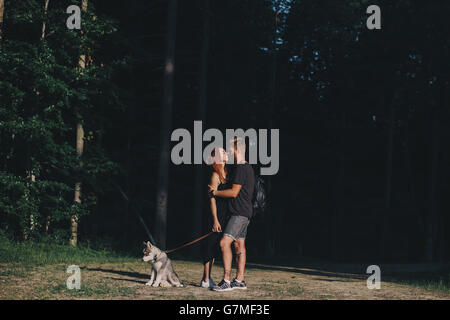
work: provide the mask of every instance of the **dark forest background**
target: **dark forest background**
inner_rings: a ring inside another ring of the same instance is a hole
[[[316,258],[343,262],[366,261],[449,261],[450,206],[449,91],[450,3],[445,1],[275,0],[108,1],[104,0],[0,0],[0,162],[0,230],[19,241],[36,240],[109,247],[130,252],[140,252],[142,241],[149,239],[135,212],[140,214],[161,247],[170,248],[206,233],[202,228],[207,216],[206,191],[207,168],[196,165],[173,166],[164,156],[171,147],[170,132],[177,127],[193,130],[193,120],[203,120],[203,128],[280,128],[280,171],[268,178],[269,209],[250,223],[247,242],[249,259],[284,257],[293,259]],[[67,8],[71,3],[83,7],[81,31],[66,29]],[[381,7],[382,30],[368,30],[366,8],[373,3]],[[190,257],[198,256],[198,245],[181,253]],[[167,72],[168,60],[174,62],[174,73]],[[123,197],[117,186],[129,197]]]

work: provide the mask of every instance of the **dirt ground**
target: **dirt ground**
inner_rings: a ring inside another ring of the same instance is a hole
[[[0,264],[0,300],[9,299],[194,299],[302,299],[355,299],[372,300],[395,299],[450,299],[450,294],[446,292],[426,289],[396,283],[381,279],[381,289],[367,289],[366,282],[368,275],[363,273],[344,273],[332,271],[326,271],[322,268],[294,267],[253,264],[248,265],[246,276],[248,290],[239,290],[228,292],[215,292],[200,287],[199,283],[202,275],[202,265],[197,262],[177,260],[172,262],[176,271],[186,286],[182,288],[155,288],[143,285],[148,281],[150,274],[150,266],[141,261],[110,264],[98,264],[80,265],[81,273],[81,290],[67,290],[66,281],[70,275],[66,273],[67,265],[55,265],[32,268],[8,264]],[[213,279],[217,281],[221,279],[222,268],[218,264],[213,271]]]

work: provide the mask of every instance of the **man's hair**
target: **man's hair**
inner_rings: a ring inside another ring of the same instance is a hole
[[[234,137],[230,140],[230,144],[233,144],[234,149],[241,153],[245,154],[246,146],[245,141],[246,140],[240,137]]]

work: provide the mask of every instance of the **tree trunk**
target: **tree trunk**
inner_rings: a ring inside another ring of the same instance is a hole
[[[201,62],[199,90],[199,102],[197,112],[197,120],[205,121],[206,116],[207,94],[208,62],[210,27],[210,0],[204,0],[204,8],[203,37],[201,56]],[[193,237],[198,237],[202,231],[203,219],[204,201],[206,193],[206,185],[204,185],[204,166],[202,165],[195,165],[195,182],[194,193],[195,201],[194,205],[193,230]],[[199,251],[199,246],[193,246],[192,252],[195,256]]]
[[[24,230],[23,236],[25,240],[29,239],[29,238],[36,226],[35,216],[31,213],[30,214],[29,220],[30,224],[28,230],[26,227]],[[32,170],[27,170],[26,173],[27,182],[26,184],[27,188],[30,188],[31,184],[35,182],[35,176],[32,172]],[[27,149],[27,156],[29,160],[29,152]],[[29,201],[29,198],[27,194],[26,196],[26,200]]]
[[[341,259],[342,255],[340,243],[340,228],[341,214],[344,209],[343,207],[345,204],[344,200],[345,174],[345,148],[347,121],[347,110],[343,107],[337,127],[338,128],[337,137],[337,170],[336,179],[334,187],[334,208],[332,212],[331,240],[331,253],[333,260],[338,261]],[[337,103],[339,102],[339,90],[335,95]]]
[[[4,0],[0,0],[0,49],[1,51],[2,39],[3,26],[4,8]],[[4,138],[4,129],[2,128],[0,132],[0,145],[2,145]],[[6,171],[7,162],[6,158],[2,164],[2,168]]]
[[[155,233],[157,245],[164,250],[166,246],[167,220],[168,188],[169,187],[170,137],[173,99],[173,88],[175,65],[176,24],[177,8],[177,0],[169,0],[168,11],[168,30],[166,48],[166,58],[164,76],[164,86],[163,105],[161,119],[161,140],[159,160],[156,201]]]
[[[394,146],[395,122],[395,108],[392,99],[389,114],[388,145],[387,149],[386,176],[385,203],[385,207],[383,217],[382,227],[381,246],[381,257],[386,260],[387,256],[387,252],[386,248],[388,244],[387,238],[388,232],[388,227],[389,217],[391,209],[392,187],[393,158]]]
[[[438,190],[439,186],[438,182],[439,172],[438,163],[439,153],[439,109],[434,108],[430,125],[431,125],[431,140],[430,169],[429,189],[428,204],[428,216],[427,239],[426,259],[430,262],[434,261],[436,257],[436,251],[438,235],[438,226],[437,222],[438,218]]]
[[[0,48],[1,46],[2,38],[3,34],[3,30],[4,12],[4,4],[5,0],[0,0]]]
[[[84,147],[84,129],[81,123],[77,123],[76,140],[76,151],[79,158],[82,156]],[[73,247],[77,245],[78,235],[78,217],[76,214],[71,217],[71,236],[70,243]],[[79,181],[75,183],[74,200],[75,204],[81,204],[81,182]],[[86,69],[86,55],[80,55],[79,64],[80,69]],[[86,13],[88,5],[88,0],[82,0],[82,11]],[[82,162],[80,162],[80,166],[82,166]]]
[[[411,159],[409,143],[409,133],[408,124],[406,121],[405,128],[405,146],[404,148],[405,166],[408,178],[408,182],[410,194],[411,209],[412,207],[417,218],[417,224],[422,235],[425,234],[425,228],[426,224],[421,210],[419,209],[416,197],[417,192],[416,191],[416,184],[414,176],[413,168],[411,163]]]
[[[77,125],[76,140],[76,148],[77,156],[80,157],[82,156],[84,147],[84,130],[82,124],[78,123]],[[70,244],[76,247],[78,238],[78,216],[74,214],[71,218],[71,235]],[[75,185],[74,202],[81,205],[81,182],[76,182]],[[80,162],[80,166],[82,166],[82,162]]]
[[[47,9],[48,11],[49,0],[45,0],[45,9],[44,13],[45,17],[42,25],[41,38],[42,39],[46,38],[45,37],[46,23],[45,18],[46,20]]]
[[[124,204],[124,213],[122,216],[122,224],[126,232],[123,232],[123,243],[129,243],[130,227],[130,222],[132,218],[130,216],[130,209],[132,196],[133,166],[132,150],[133,142],[134,125],[135,121],[135,108],[138,101],[136,89],[136,85],[134,72],[134,68],[130,68],[129,75],[128,73],[131,93],[130,104],[127,109],[127,119],[128,123],[127,128],[127,151],[126,166],[125,187],[125,191],[128,196],[129,194],[129,199],[124,199],[123,206]]]
[[[29,147],[27,153],[28,160],[27,158],[28,164],[27,177],[30,181],[30,183],[26,184],[29,186],[37,180],[33,171],[32,164],[30,160]],[[50,0],[45,0],[44,11],[44,20],[42,24],[41,39],[41,40],[45,39],[45,35],[46,21],[45,21],[48,9],[49,1]],[[34,230],[37,224],[35,220],[34,214],[30,214],[30,225],[29,229],[30,233]],[[1,16],[2,14],[1,20],[3,20],[3,4],[1,4]],[[33,89],[33,90],[37,96],[39,96],[39,92],[35,89]],[[46,224],[46,230],[48,230],[48,226]],[[25,234],[25,239],[29,237]]]
[[[443,263],[445,259],[445,251],[447,247],[446,236],[446,231],[448,230],[446,225],[446,221],[440,209],[441,197],[440,193],[441,187],[440,180],[439,163],[438,163],[440,151],[439,136],[440,132],[439,123],[440,118],[437,113],[435,126],[437,131],[436,136],[436,168],[436,173],[439,181],[436,182],[437,186],[436,187],[436,225],[438,226],[437,235],[437,244],[438,248],[437,252],[436,257],[439,263]],[[440,110],[444,110],[448,107],[449,97],[449,92],[447,86],[443,83],[440,92],[441,96],[440,105],[439,104]]]
[[[268,131],[270,132],[273,127],[273,116],[275,105],[276,94],[277,74],[277,49],[278,49],[276,44],[277,38],[278,23],[279,3],[277,2],[276,4],[274,20],[274,29],[272,37],[272,52],[273,56],[271,78],[270,77],[271,83],[270,85],[271,89],[271,100],[270,105],[267,116],[268,122]],[[278,235],[278,230],[275,232],[271,232],[270,228],[277,224],[278,217],[275,217],[272,213],[272,203],[269,195],[267,203],[267,207],[269,223],[265,223],[267,236],[266,239],[265,251],[267,256],[271,257],[275,254],[276,250],[276,239]],[[267,194],[270,195],[272,187],[272,176],[266,176]],[[268,141],[268,150],[271,150],[271,138]]]
[[[4,11],[4,0],[0,0],[0,49],[1,51],[3,35],[2,37],[3,31]],[[2,140],[1,142],[0,140],[0,144],[1,146],[4,140],[4,129],[2,128],[0,132],[0,137]],[[7,164],[8,162],[5,158],[2,166],[5,171],[7,170]]]
[[[45,0],[44,13],[44,20],[42,25],[41,38],[42,40],[45,39],[46,23],[46,18],[49,4],[49,0]],[[50,223],[50,216],[49,214],[46,218],[45,225],[45,232],[47,233],[49,229]],[[30,220],[32,228],[34,225],[33,217],[31,216]],[[31,172],[32,178],[34,182],[34,177],[35,179],[33,172]]]
[[[391,202],[392,194],[391,196],[392,184],[393,158],[394,144],[395,120],[395,109],[392,105],[390,109],[389,122],[388,142],[387,157],[387,164],[386,162],[387,168],[386,182],[385,199],[385,207],[389,210],[391,206]]]

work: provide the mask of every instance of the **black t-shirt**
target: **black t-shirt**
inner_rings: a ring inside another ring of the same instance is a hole
[[[253,213],[253,207],[252,200],[254,192],[255,178],[253,169],[251,165],[247,163],[239,164],[236,165],[230,181],[231,184],[238,184],[242,186],[240,191],[236,198],[231,198],[229,202],[229,210],[231,215],[235,215],[242,216],[246,217],[250,219]]]

